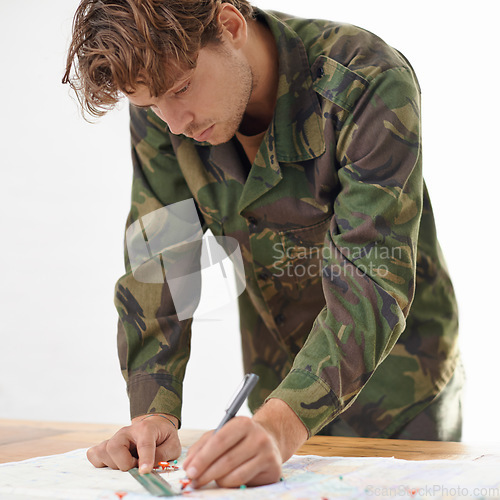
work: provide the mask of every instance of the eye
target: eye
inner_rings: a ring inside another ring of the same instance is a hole
[[[184,87],[174,93],[176,96],[181,95],[187,92],[191,84],[191,82],[188,82]]]

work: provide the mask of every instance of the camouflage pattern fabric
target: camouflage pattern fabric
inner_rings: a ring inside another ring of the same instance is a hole
[[[268,398],[281,398],[292,408],[312,435],[339,417],[360,436],[387,437],[397,433],[432,402],[450,380],[458,360],[458,315],[454,292],[437,239],[430,199],[422,177],[420,118],[420,91],[414,72],[406,59],[376,36],[357,27],[328,21],[306,20],[256,9],[259,20],[268,24],[278,45],[280,76],[276,111],[252,166],[235,140],[215,146],[172,134],[153,112],[131,107],[131,127],[134,171],[131,209],[127,225],[151,211],[182,200],[194,198],[204,229],[210,228],[214,235],[237,238],[243,255],[247,287],[239,301],[244,368],[261,376],[248,404],[253,412]],[[178,321],[167,284],[141,284],[133,278],[126,256],[127,273],[117,282],[115,302],[119,313],[118,344],[122,370],[128,384],[132,417],[151,412],[166,412],[181,418],[182,382],[189,356],[191,320]],[[213,359],[224,363],[224,345],[214,348]]]

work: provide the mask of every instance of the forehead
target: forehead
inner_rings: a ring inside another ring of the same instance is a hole
[[[121,89],[122,93],[128,97],[134,95],[139,96],[158,96],[164,94],[177,85],[184,81],[192,75],[196,67],[192,68],[186,64],[182,64],[177,60],[167,60],[162,62],[155,68],[149,71],[145,70],[140,71],[135,80],[130,83],[130,87]]]

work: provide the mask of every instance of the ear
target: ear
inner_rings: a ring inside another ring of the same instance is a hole
[[[218,17],[219,24],[222,28],[222,35],[237,49],[242,48],[245,44],[247,40],[247,22],[243,15],[239,11],[236,7],[229,3],[222,3]]]

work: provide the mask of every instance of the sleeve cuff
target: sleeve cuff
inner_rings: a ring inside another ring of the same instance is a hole
[[[323,427],[335,418],[342,411],[342,407],[338,399],[326,382],[319,377],[306,370],[300,369],[293,369],[285,378],[282,382],[268,397],[266,401],[273,398],[281,399],[293,410],[305,426],[308,431],[309,437],[313,436]]]
[[[149,374],[151,375],[139,374],[130,378],[127,389],[130,400],[130,413],[132,419],[138,416],[150,413],[163,413],[175,416],[179,421],[179,429],[181,425],[182,387],[182,382],[171,376],[166,374]]]

